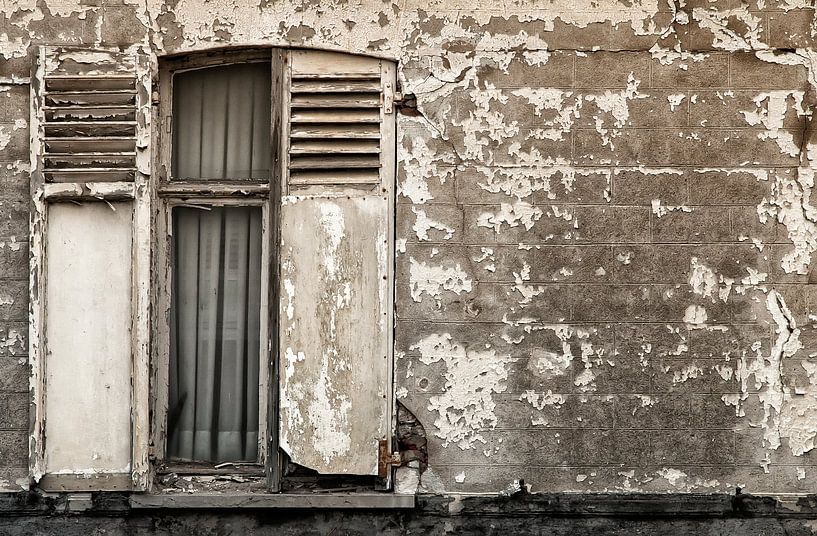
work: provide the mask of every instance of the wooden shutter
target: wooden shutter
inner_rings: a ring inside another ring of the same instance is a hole
[[[44,59],[44,81],[40,96],[42,100],[42,126],[44,138],[43,170],[47,182],[84,182],[133,181],[136,173],[137,94],[137,56],[96,51],[67,51],[61,55],[56,54]],[[73,54],[74,60],[68,60],[68,54]]]
[[[314,51],[291,51],[284,79],[283,136],[284,173],[281,210],[279,348],[280,410],[280,446],[294,462],[326,474],[386,475],[378,453],[390,449],[392,407],[393,211],[395,156],[395,122],[391,96],[395,82],[395,65],[391,62],[351,55]]]
[[[145,489],[147,485],[149,280],[150,242],[149,171],[150,153],[150,70],[146,54],[90,49],[40,47],[32,89],[31,146],[32,155],[31,288],[30,358],[32,366],[31,386],[34,398],[30,455],[31,479],[40,487],[51,490]]]

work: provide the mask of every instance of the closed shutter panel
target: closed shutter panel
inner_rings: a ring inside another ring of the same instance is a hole
[[[385,475],[377,454],[390,445],[392,402],[392,272],[393,258],[394,118],[391,101],[395,78],[395,64],[371,58],[317,51],[291,51],[285,78],[284,129],[284,171],[281,212],[279,373],[280,383],[280,446],[294,462],[326,474]]]
[[[34,413],[30,450],[31,480],[48,490],[144,489],[147,484],[148,387],[148,324],[150,237],[149,177],[150,71],[146,54],[102,50],[41,47],[32,87],[32,153],[31,302],[30,351]]]

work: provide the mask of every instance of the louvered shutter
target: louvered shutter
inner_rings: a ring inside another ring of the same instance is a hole
[[[147,485],[149,280],[150,242],[150,215],[148,182],[150,157],[150,70],[146,54],[90,49],[40,47],[32,89],[32,142],[31,297],[30,351],[34,413],[30,450],[31,481],[48,490],[144,489]]]
[[[42,114],[44,134],[44,175],[47,182],[88,182],[133,181],[136,173],[137,97],[137,56],[93,51],[64,52],[63,59],[70,53],[77,59],[62,61],[58,52],[46,59],[44,78]]]
[[[395,81],[395,66],[392,62],[343,54],[313,51],[291,51],[285,78],[284,122],[280,262],[280,444],[294,462],[326,474],[387,475],[379,462],[379,450],[388,451],[391,433],[393,215],[395,123],[391,100]]]

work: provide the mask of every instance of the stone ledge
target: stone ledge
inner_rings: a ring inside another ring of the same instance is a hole
[[[217,509],[221,508],[292,509],[409,509],[415,508],[415,495],[385,493],[303,494],[201,494],[132,494],[129,499],[130,507],[134,509]]]

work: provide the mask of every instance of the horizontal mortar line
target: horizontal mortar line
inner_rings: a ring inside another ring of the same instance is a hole
[[[519,282],[508,279],[504,280],[492,279],[478,279],[474,281],[483,284],[492,284],[514,286],[541,286],[566,285],[575,286],[579,285],[612,286],[664,286],[675,287],[679,285],[687,287],[693,287],[686,281],[667,282],[655,281],[600,282],[596,280],[591,281],[587,280],[563,280],[553,281],[536,280],[532,279]],[[744,285],[748,287],[763,286],[799,286],[809,284],[806,282],[799,283],[783,282],[778,282],[771,280],[755,285]],[[534,303],[536,297],[532,297],[525,305]],[[719,300],[715,305],[726,305],[726,302]],[[745,286],[737,280],[734,283],[735,286]]]
[[[584,282],[552,281],[537,283],[533,281],[524,281],[521,283],[490,280],[478,280],[474,282],[484,285],[510,286],[539,284],[541,286],[581,286],[604,287],[640,287],[645,286],[677,288],[684,287],[694,287],[687,282],[680,283],[668,282],[651,282],[647,283],[631,282]],[[769,286],[773,284],[777,286],[794,287],[806,285],[806,283],[787,283],[766,282],[756,285],[745,285],[748,286]],[[727,304],[719,299],[714,302],[708,302],[714,305],[725,305]],[[742,286],[740,282],[736,281],[734,286]],[[534,304],[532,301],[523,305]],[[532,296],[531,301],[537,298]],[[519,307],[522,309],[528,308],[526,307]]]
[[[504,326],[516,327],[522,329],[526,326],[569,325],[582,324],[619,324],[650,325],[661,326],[669,324],[676,324],[683,328],[685,324],[683,320],[599,320],[572,320],[566,319],[559,321],[536,320],[532,322],[510,321],[504,322],[500,319],[496,320],[436,320],[432,318],[410,317],[398,317],[398,321],[403,322],[407,321],[440,324],[470,325],[471,324],[500,324]],[[706,326],[729,325],[737,325],[744,326],[748,325],[759,326],[764,326],[763,324],[749,323],[742,321],[734,324],[728,321],[722,322],[712,322],[705,324]]]
[[[629,247],[662,246],[693,246],[697,247],[712,246],[723,246],[727,245],[736,246],[744,245],[754,247],[750,240],[742,241],[704,242],[697,243],[693,242],[629,242],[601,243],[597,242],[585,243],[539,243],[531,242],[522,240],[517,242],[455,242],[407,241],[405,244],[437,246],[461,246],[484,247],[496,247],[501,246],[516,247],[521,250],[532,249],[539,247],[563,247],[596,246]],[[764,246],[793,246],[792,242],[767,242],[761,241]],[[398,256],[410,256],[410,253],[398,252]],[[525,247],[518,248],[520,243]],[[764,253],[758,250],[758,254]]]
[[[609,461],[598,464],[569,463],[566,459],[564,463],[542,464],[530,464],[522,462],[504,462],[490,463],[492,457],[499,457],[497,452],[485,457],[482,451],[487,449],[487,444],[477,443],[474,449],[484,458],[488,465],[494,466],[513,467],[550,468],[571,468],[594,467],[616,468],[621,467],[640,468],[665,467],[666,463],[653,462],[640,465],[633,464],[626,462],[619,462]],[[761,463],[738,462],[736,461],[717,463],[687,461],[678,463],[679,466],[692,467],[702,466],[711,467],[759,467]],[[442,460],[441,466],[447,467],[454,466],[460,467],[477,465],[477,462],[462,462]],[[779,464],[771,464],[771,465],[782,466],[799,466],[796,464]],[[537,453],[535,448],[526,453],[531,454]],[[805,465],[816,465],[806,463]]]
[[[472,160],[463,160],[460,164],[446,163],[436,163],[437,167],[443,170],[452,170],[456,172],[465,171],[460,167],[495,169],[530,169],[559,171],[564,168],[570,168],[574,170],[593,169],[606,169],[621,171],[639,171],[646,175],[653,175],[652,167],[644,164],[602,163],[593,162],[578,164],[543,163],[539,164],[515,164],[497,163],[487,164],[482,161]],[[773,164],[769,165],[751,163],[747,161],[737,165],[722,165],[679,163],[655,167],[673,170],[689,170],[704,169],[715,171],[726,169],[733,173],[748,170],[778,169],[782,168],[796,170],[800,166],[794,165]],[[659,174],[673,174],[672,171],[656,173]],[[401,165],[405,165],[404,161],[399,163]],[[406,181],[398,181],[402,184]]]
[[[535,202],[526,203],[533,206],[542,206],[546,207],[559,206],[584,207],[593,208],[601,207],[620,208],[628,208],[644,210],[652,210],[652,203],[622,203],[618,204],[604,201],[594,202],[547,200],[534,199]],[[749,202],[741,203],[732,202],[728,203],[695,203],[685,202],[677,205],[663,203],[661,207],[672,206],[681,206],[693,209],[704,208],[734,208],[757,209],[758,203]],[[484,206],[497,206],[503,204],[511,204],[501,200],[493,202],[487,201],[461,201],[446,203],[436,203],[435,206],[477,207]],[[416,205],[409,203],[398,203],[399,206],[417,207],[421,210],[424,205]],[[508,196],[507,201],[516,201],[515,196]],[[667,215],[680,211],[676,210],[667,212]],[[483,226],[481,228],[490,229],[494,227]],[[492,193],[488,195],[498,195]]]
[[[454,206],[458,207],[481,206],[496,206],[500,204],[509,204],[519,201],[535,206],[561,206],[580,207],[584,206],[596,208],[603,207],[652,209],[651,203],[620,203],[603,200],[593,201],[581,201],[540,199],[536,194],[527,196],[520,200],[512,195],[507,195],[505,199],[501,199],[494,201],[487,200],[469,201],[459,200],[452,202],[430,202],[420,205],[405,201],[398,201],[397,206],[421,209],[425,207]],[[662,206],[683,206],[693,208],[722,207],[749,208],[756,209],[759,203],[747,201],[743,203],[734,202],[722,203],[695,203],[683,202],[676,205],[669,203],[663,203]],[[487,192],[485,198],[501,194]],[[532,197],[536,198],[531,202],[527,201]]]
[[[552,392],[549,396],[582,397],[604,398],[613,396],[634,400],[640,397],[664,397],[668,396],[693,399],[704,398],[713,398],[728,395],[759,394],[751,391],[744,392],[736,390],[728,391],[696,391],[690,392],[682,387],[674,390],[662,391],[648,390],[628,391],[630,392],[598,390],[594,391],[554,391],[547,389],[546,380],[541,380],[543,386],[539,388],[534,388],[524,391],[504,391],[500,393],[495,392],[492,396],[504,401],[525,401],[521,397],[529,391],[544,393],[545,389]],[[448,391],[433,391],[416,389],[408,391],[417,395],[436,395],[443,394]],[[690,358],[689,360],[698,362],[707,361],[723,364],[726,360],[704,359]],[[695,379],[702,379],[711,382],[715,374],[710,374],[708,378],[691,378],[680,383],[691,382]],[[530,358],[518,357],[509,359],[518,363],[526,361]],[[579,358],[574,358],[575,366],[583,365]],[[561,407],[561,403],[545,404],[549,407]],[[660,376],[656,374],[649,374],[649,379],[654,380]],[[603,365],[598,365],[588,370],[600,369]],[[609,370],[616,366],[610,366],[603,370]],[[531,404],[531,408],[542,411]],[[636,360],[630,364],[638,364]],[[479,363],[479,358],[473,361]],[[669,377],[669,371],[664,375]],[[701,363],[705,365],[711,365],[708,363]],[[559,378],[567,378],[566,375]],[[639,410],[644,406],[639,406]]]
[[[688,433],[693,432],[707,432],[718,433],[722,432],[735,433],[733,429],[726,428],[712,429],[702,429],[698,427],[676,428],[600,428],[589,426],[584,428],[556,427],[530,428],[502,428],[498,427],[492,431],[499,432],[545,432],[550,431],[556,433],[585,432],[645,432],[649,433],[676,432]],[[491,430],[479,430],[474,433],[484,433],[491,432]]]
[[[690,398],[689,402],[694,398],[706,398],[714,400],[720,400],[721,395],[740,395],[744,393],[724,392],[705,393],[699,392],[687,393],[675,391],[658,393],[654,392],[650,393],[612,393],[593,391],[592,396],[601,397],[622,397],[623,400],[635,401],[640,396],[648,396],[657,398],[670,396],[675,397],[681,396]],[[578,392],[558,392],[547,396],[555,396],[574,397],[591,396],[586,393]],[[409,391],[420,397],[429,395],[433,396],[445,394],[447,391]],[[528,427],[498,427],[495,429],[510,430],[514,430],[518,429],[531,430],[541,429],[534,426]],[[524,402],[525,400],[513,396],[505,398],[497,397],[504,402]],[[727,428],[716,426],[701,429],[714,430],[732,430],[732,428]],[[546,393],[544,388],[530,390],[542,394]],[[671,430],[679,428],[668,428],[662,427],[654,429],[663,430]],[[545,409],[540,410],[531,405],[531,409],[541,412]],[[555,405],[546,405],[546,407],[557,407],[564,404]],[[749,394],[759,394],[757,393],[746,393]],[[639,413],[638,411],[635,416],[637,417]],[[525,393],[519,393],[520,396]],[[548,430],[552,427],[546,427]],[[639,410],[643,407],[639,406]]]
[[[707,132],[747,132],[768,133],[770,129],[763,127],[721,124],[711,124],[702,125],[694,123],[680,124],[673,126],[661,126],[666,123],[658,125],[645,123],[643,124],[632,124],[622,127],[613,127],[608,130],[627,131],[656,131],[677,132],[684,131]],[[591,125],[574,126],[566,130],[544,123],[525,123],[516,125],[522,129],[539,129],[558,130],[565,134],[572,131],[593,132],[599,132]],[[779,130],[800,132],[804,129],[801,125],[790,124]],[[535,140],[545,142],[545,140],[532,136],[525,136],[524,140]],[[547,141],[557,144],[568,140],[553,140],[547,137]],[[617,140],[621,136],[610,136],[613,141]],[[519,138],[528,133],[521,132]],[[704,141],[702,140],[688,139],[691,141]],[[533,109],[533,104],[528,106]]]
[[[437,167],[444,171],[464,172],[463,167],[481,169],[512,170],[516,169],[525,170],[547,170],[560,171],[565,168],[570,168],[575,171],[584,170],[596,170],[600,169],[616,171],[615,175],[625,171],[640,172],[647,176],[656,174],[682,176],[671,171],[653,172],[654,167],[641,164],[590,163],[578,164],[511,164],[497,163],[489,165],[475,160],[471,161],[466,160],[459,164],[437,163]],[[677,163],[665,166],[655,166],[662,169],[692,171],[705,169],[709,171],[697,171],[696,173],[702,174],[706,172],[719,172],[726,173],[730,171],[734,173],[752,170],[785,169],[796,170],[800,166],[774,164],[770,165],[765,165],[746,163],[731,166]],[[400,162],[399,166],[404,166],[405,162]]]
[[[612,127],[608,130],[622,132],[636,130],[643,130],[667,132],[676,132],[681,129],[689,130],[718,132],[722,131],[729,132],[750,132],[767,131],[770,129],[750,126],[709,125],[703,126],[690,125],[686,126],[681,125],[675,126],[647,126],[630,125],[621,127]],[[597,133],[596,127],[588,125],[574,126],[569,131],[576,131]],[[803,127],[788,126],[777,130],[784,131],[801,132]],[[621,138],[621,136],[610,137],[613,141]]]
[[[436,325],[457,324],[468,323],[471,321],[463,320],[444,320],[422,319],[416,322],[421,323],[432,323]],[[621,321],[613,322],[612,324],[621,325],[633,324],[641,326],[648,325],[654,325],[657,327],[664,326],[668,322],[656,321],[642,321],[631,322]],[[744,321],[739,320],[731,323],[736,326],[747,327],[761,327],[766,329],[772,326],[767,323]],[[590,320],[577,320],[569,324],[594,326],[600,324],[611,324],[608,322],[601,322]],[[550,322],[538,321],[527,323],[524,326],[548,326],[554,324]],[[507,326],[508,324],[499,319],[490,323],[500,326]],[[682,320],[676,323],[682,327],[687,325]],[[415,322],[414,320],[405,320],[405,322]],[[523,327],[522,325],[517,327]]]
[[[612,469],[617,468],[648,469],[656,467],[663,468],[670,464],[674,467],[748,467],[757,468],[761,463],[746,463],[728,462],[720,463],[692,462],[688,461],[679,463],[668,460],[661,464],[654,462],[644,466],[621,462],[607,462],[603,464],[578,464],[574,463],[554,464],[537,464],[533,465],[521,462],[490,463],[492,457],[498,454],[493,454],[486,456],[480,452],[485,459],[486,465],[493,467],[512,467],[544,469],[565,469],[598,468]],[[444,460],[438,466],[443,467],[483,467],[475,462],[470,463],[464,462],[448,462]],[[793,465],[771,464],[773,466],[791,467]],[[528,454],[535,454],[535,451],[529,451]],[[478,446],[475,450],[480,450]],[[807,466],[812,464],[802,464]]]
[[[534,249],[578,247],[586,248],[593,247],[597,248],[628,247],[642,247],[661,246],[674,247],[678,246],[685,247],[710,247],[727,245],[732,246],[745,246],[749,248],[755,248],[754,243],[748,241],[728,242],[686,243],[676,242],[604,243],[567,243],[561,244],[555,243],[539,244],[528,242],[521,242],[524,247],[519,248],[519,243],[467,243],[453,242],[407,241],[406,245],[436,247],[440,246],[447,247],[466,247],[507,248],[522,251],[530,251]],[[792,242],[763,242],[764,247],[781,247],[785,246],[792,247]],[[398,252],[398,256],[411,256],[410,252]],[[488,263],[497,261],[487,258],[480,262]],[[766,252],[758,251],[758,256]],[[798,274],[806,278],[806,274]]]
[[[577,201],[541,200],[537,199],[531,200],[526,199],[520,201],[534,207],[563,207],[579,208],[583,207],[592,208],[610,208],[652,210],[652,204],[643,204],[620,203],[601,201],[593,202]],[[418,210],[422,210],[422,206],[447,207],[496,207],[502,204],[512,204],[518,200],[512,196],[508,196],[507,200],[499,200],[495,202],[485,201],[462,201],[450,203],[436,203],[425,205],[416,205],[409,203],[398,203],[398,207],[419,207]],[[669,203],[662,203],[661,207],[674,206],[687,207],[691,209],[714,208],[732,208],[757,209],[759,203],[748,202],[744,203],[709,203],[703,204],[683,202],[676,205]],[[667,215],[677,212],[690,213],[686,211],[670,210]],[[493,226],[489,227],[481,226],[485,229],[492,229]],[[660,196],[655,199],[660,201]]]

